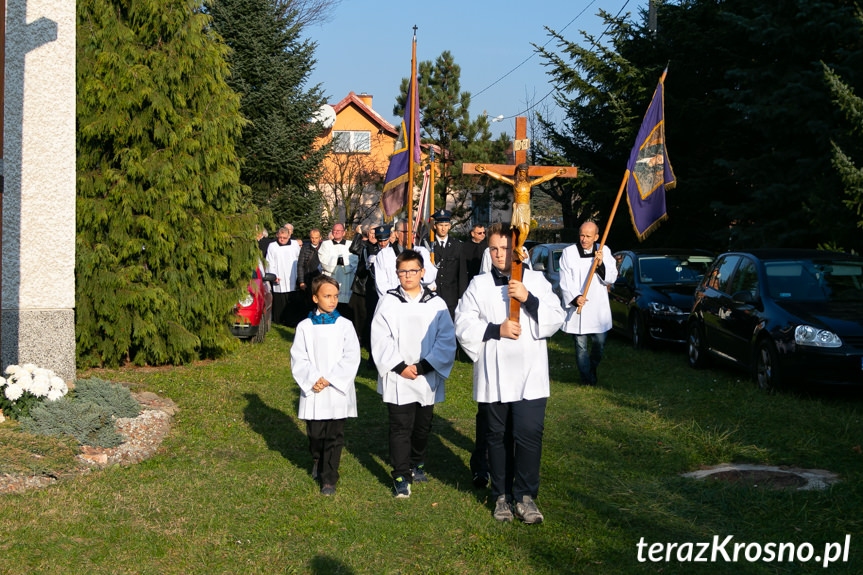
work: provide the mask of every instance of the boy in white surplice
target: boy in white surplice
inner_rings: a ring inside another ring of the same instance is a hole
[[[379,375],[377,388],[389,410],[389,447],[396,498],[410,497],[411,483],[427,481],[425,470],[426,448],[435,404],[445,399],[445,381],[452,369],[456,348],[454,328],[445,301],[420,283],[425,271],[422,255],[413,250],[405,250],[396,259],[395,264],[400,286],[387,291],[378,303],[371,328],[372,351]]]
[[[345,418],[357,416],[355,380],[360,361],[360,346],[352,323],[338,314],[339,284],[332,277],[318,275],[312,283],[313,301],[317,307],[297,327],[290,354],[292,375],[301,389],[298,417],[306,421],[310,452],[314,460],[312,476],[321,482],[321,495],[333,495],[339,478],[338,470],[341,452],[344,445]]]

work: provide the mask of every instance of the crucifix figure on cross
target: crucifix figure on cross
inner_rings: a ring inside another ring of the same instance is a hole
[[[532,187],[552,179],[566,174],[566,168],[559,168],[554,172],[529,180],[530,166],[526,162],[518,165],[515,170],[515,178],[513,179],[491,170],[481,163],[475,166],[476,171],[513,186],[514,192],[513,210],[511,224],[511,228],[516,235],[513,248],[514,256],[521,259],[523,244],[527,237],[530,227],[531,216],[530,207],[530,191]]]
[[[516,138],[513,145],[515,164],[491,164],[463,163],[462,174],[478,173],[484,174],[513,186],[514,192],[513,213],[511,223],[513,234],[512,278],[521,281],[522,275],[523,245],[529,231],[531,218],[530,213],[530,191],[532,187],[557,177],[577,177],[577,167],[543,166],[529,166],[526,160],[526,151],[528,146],[526,117],[516,117]],[[510,319],[518,321],[520,304],[512,298],[510,309]]]

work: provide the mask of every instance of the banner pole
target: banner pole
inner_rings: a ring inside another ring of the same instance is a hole
[[[602,252],[613,220],[620,202],[624,190],[630,174],[629,170],[626,170],[610,215],[600,243],[599,251]],[[597,264],[595,258],[594,258],[583,294],[585,297],[585,304],[587,301],[587,295]],[[577,314],[581,313],[582,306],[577,307]],[[608,265],[612,265],[610,261]]]

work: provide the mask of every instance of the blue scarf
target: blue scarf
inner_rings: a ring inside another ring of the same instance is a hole
[[[312,310],[308,316],[314,325],[318,325],[331,324],[335,323],[337,319],[340,315],[337,309],[330,313],[317,313],[317,310]]]

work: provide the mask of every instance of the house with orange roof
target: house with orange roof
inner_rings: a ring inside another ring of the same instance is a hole
[[[380,222],[380,192],[399,129],[374,110],[372,106],[373,95],[350,92],[344,99],[332,106],[332,115],[326,109],[321,116],[329,116],[329,121],[322,122],[326,129],[318,141],[319,146],[332,143],[332,151],[322,163],[322,173],[317,186],[326,201],[326,208],[332,221],[343,221],[351,228],[359,224],[376,224]]]

